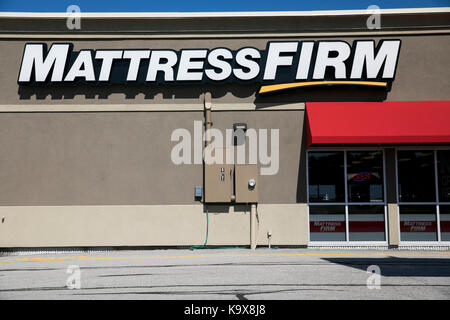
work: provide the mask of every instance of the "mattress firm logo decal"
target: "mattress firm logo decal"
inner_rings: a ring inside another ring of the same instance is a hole
[[[258,93],[262,94],[291,88],[324,85],[359,85],[385,88],[389,90],[395,75],[400,48],[401,40],[381,40],[376,47],[373,40],[357,40],[351,45],[343,41],[303,41],[269,42],[265,51],[250,47],[243,47],[236,51],[226,48],[204,49],[183,49],[178,51],[157,49],[91,50],[73,51],[73,45],[68,43],[54,43],[49,49],[43,43],[29,43],[25,45],[18,80],[18,84],[73,84],[82,83],[98,85],[117,83],[159,85],[213,83],[261,83]]]

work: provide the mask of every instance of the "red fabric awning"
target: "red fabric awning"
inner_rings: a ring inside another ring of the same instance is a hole
[[[426,143],[450,143],[450,101],[410,101],[406,102],[320,102],[306,103],[307,146],[313,146],[327,144],[395,144]]]

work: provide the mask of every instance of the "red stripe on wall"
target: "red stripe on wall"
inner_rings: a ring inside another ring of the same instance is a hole
[[[450,221],[442,221],[441,220],[440,225],[441,232],[450,232]]]
[[[384,232],[385,230],[385,225],[384,221],[349,221],[349,232]]]

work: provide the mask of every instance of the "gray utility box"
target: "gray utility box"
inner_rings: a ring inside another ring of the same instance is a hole
[[[258,165],[254,164],[235,164],[235,196],[236,194],[235,203],[258,203],[258,180],[259,170]],[[249,183],[252,179],[254,183],[252,187]]]
[[[233,165],[227,164],[205,164],[205,188],[204,192],[205,196],[205,203],[227,203],[231,202],[231,198],[233,191],[232,177],[233,169]]]

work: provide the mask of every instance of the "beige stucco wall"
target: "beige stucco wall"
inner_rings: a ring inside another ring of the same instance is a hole
[[[392,246],[398,246],[400,242],[400,234],[399,217],[398,206],[399,205],[395,204],[390,203],[392,204],[388,204],[388,235],[389,245]]]
[[[200,205],[168,205],[112,206],[0,206],[0,219],[0,247],[60,247],[65,246],[78,247],[113,246],[180,246],[203,245],[206,234],[206,208]],[[301,204],[288,204],[268,205],[258,204],[259,226],[258,244],[267,245],[267,229],[272,231],[272,245],[290,245],[301,246],[307,244],[306,206]],[[209,211],[209,233],[207,245],[250,245],[250,218],[248,208],[241,207],[210,206]]]

